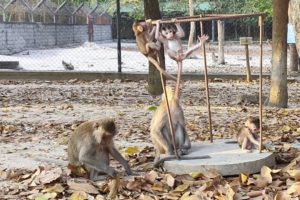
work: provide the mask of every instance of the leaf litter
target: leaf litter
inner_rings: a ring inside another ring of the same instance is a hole
[[[204,174],[198,172],[182,175],[178,175],[151,168],[154,157],[154,150],[149,137],[149,125],[153,113],[161,98],[148,95],[146,81],[129,81],[123,82],[119,80],[103,82],[97,80],[90,82],[77,80],[72,82],[64,81],[1,81],[0,95],[2,104],[1,111],[2,121],[0,125],[1,153],[7,157],[1,160],[0,169],[0,198],[7,199],[23,198],[39,200],[50,199],[71,199],[75,200],[84,199],[173,199],[188,200],[217,199],[221,200],[240,199],[300,199],[300,159],[299,150],[292,146],[300,140],[300,111],[297,107],[300,101],[300,95],[297,91],[300,85],[296,82],[289,83],[289,109],[264,108],[264,140],[275,153],[277,163],[276,168],[262,167],[261,173],[250,175],[244,172],[237,177],[223,177],[214,170]],[[70,169],[65,163],[67,159],[65,152],[68,137],[80,123],[96,117],[110,116],[115,118],[120,133],[116,138],[117,146],[133,168],[140,175],[132,176],[123,176],[123,170],[119,163],[112,160],[112,164],[121,174],[116,180],[106,177],[101,181],[93,182],[87,179],[86,173],[80,169]],[[211,80],[210,87],[214,134],[215,138],[232,138],[247,116],[258,114],[257,104],[236,101],[240,94],[258,94],[258,85],[256,81],[249,84],[242,81]],[[187,129],[192,140],[209,140],[206,113],[204,82],[187,81],[183,84],[181,103],[184,109],[187,125]],[[21,159],[28,159],[33,161],[37,157],[43,158],[46,162],[32,163],[31,167],[21,167],[17,161],[12,167],[5,164],[15,162],[10,157]],[[264,80],[264,95],[268,92],[269,81]],[[58,159],[65,162],[53,162]],[[59,149],[58,153],[54,154],[55,149]]]

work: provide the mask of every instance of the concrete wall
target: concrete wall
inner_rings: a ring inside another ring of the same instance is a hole
[[[77,43],[82,43],[88,40],[87,25],[65,25],[53,24],[31,23],[0,23],[0,54],[8,55],[28,49],[49,47],[60,46]],[[94,25],[94,41],[108,40],[112,39],[111,25]]]

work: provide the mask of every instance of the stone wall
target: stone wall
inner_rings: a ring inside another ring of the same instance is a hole
[[[7,55],[33,48],[42,48],[60,46],[77,43],[82,43],[88,40],[87,25],[67,25],[53,24],[31,23],[0,23],[0,54]],[[112,39],[111,25],[94,25],[94,41],[108,40]]]

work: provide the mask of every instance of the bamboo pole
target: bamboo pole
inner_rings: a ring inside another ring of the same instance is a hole
[[[262,106],[263,102],[262,101],[262,76],[263,58],[263,26],[264,28],[263,20],[263,16],[259,16],[259,20],[260,34],[260,53],[260,71],[259,80],[260,84],[259,93],[259,109],[260,127],[260,145],[259,152],[263,151],[262,150],[262,144],[263,146],[262,139]]]
[[[212,127],[211,117],[210,100],[209,94],[208,79],[208,72],[207,65],[206,54],[205,43],[202,44],[203,52],[204,63],[205,73],[205,82],[206,94],[206,98],[208,113],[209,128],[210,136],[210,141],[212,144],[213,140]],[[202,20],[200,23],[201,31],[201,35],[204,34],[204,25]]]
[[[263,16],[266,14],[262,13],[256,13],[252,14],[231,14],[233,15],[228,14],[218,15],[214,15],[206,17],[204,16],[199,18],[199,16],[187,17],[181,17],[176,18],[176,23],[192,22],[201,21],[221,20],[237,19],[241,18],[250,17],[256,17]],[[173,19],[163,19],[159,22],[162,24],[169,23],[175,23],[171,20]],[[153,19],[152,24],[156,24],[156,21],[158,20],[154,20]]]

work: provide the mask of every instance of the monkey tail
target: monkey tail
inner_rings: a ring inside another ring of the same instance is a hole
[[[149,56],[147,56],[147,58],[157,69],[161,73],[166,77],[169,79],[174,80],[176,81],[176,77],[174,77],[174,76],[167,73],[166,72],[165,70],[161,68],[159,64],[153,57]]]
[[[160,159],[155,162],[154,162],[153,166],[154,168],[158,168],[160,166],[166,161],[174,160],[178,158],[174,155],[169,155],[171,156],[167,156]],[[202,156],[198,156],[190,157],[179,157],[179,160],[190,160],[203,159],[207,159],[211,158],[210,156],[206,155]]]

